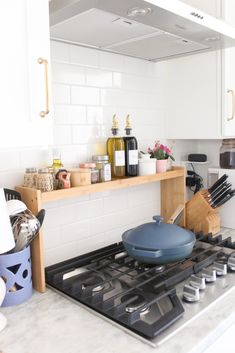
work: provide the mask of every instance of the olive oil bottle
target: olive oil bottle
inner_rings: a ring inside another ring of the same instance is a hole
[[[118,135],[118,122],[115,114],[113,117],[113,122],[111,130],[112,132],[112,137],[108,138],[106,145],[107,149],[107,153],[109,157],[109,160],[111,164],[111,172],[112,178],[121,178],[125,177],[125,147],[123,138]]]
[[[126,136],[122,139],[124,139],[125,147],[125,172],[126,176],[128,176],[133,177],[138,175],[138,146],[137,139],[133,136],[131,136],[131,132],[132,128],[130,123],[130,119],[129,115],[127,115],[126,120],[126,128],[125,126]]]

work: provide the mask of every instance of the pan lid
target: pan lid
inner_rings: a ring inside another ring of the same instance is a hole
[[[164,249],[169,249],[177,247],[180,247],[195,241],[195,235],[190,231],[182,228],[174,224],[168,224],[163,222],[163,218],[160,216],[154,216],[153,218],[155,222],[146,223],[131,229],[125,232],[122,236],[123,242],[127,243],[133,246],[143,248],[147,250]]]

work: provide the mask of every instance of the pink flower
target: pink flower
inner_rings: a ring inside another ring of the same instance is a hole
[[[148,151],[152,158],[160,159],[159,160],[171,158],[174,162],[174,158],[172,155],[172,150],[165,145],[161,144],[160,141],[156,141],[154,146],[152,150],[148,145],[147,151]]]
[[[155,144],[154,148],[155,148],[156,151],[160,146],[160,142],[158,140]]]
[[[172,155],[170,154],[172,153],[170,149],[166,147],[165,153],[168,155]]]

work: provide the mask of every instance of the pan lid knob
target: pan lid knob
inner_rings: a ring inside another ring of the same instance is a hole
[[[157,225],[160,225],[163,221],[163,217],[162,217],[159,215],[155,215],[154,217],[153,215],[153,220],[155,220]]]

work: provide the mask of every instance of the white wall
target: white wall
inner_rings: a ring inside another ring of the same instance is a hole
[[[139,142],[140,148],[146,150],[147,145],[154,142],[156,137],[161,138],[165,136],[164,127],[164,113],[158,98],[161,89],[158,85],[158,76],[155,64],[148,62],[119,55],[111,54],[67,44],[52,42],[51,52],[52,56],[52,68],[55,121],[55,144],[60,145],[64,162],[74,163],[91,158],[92,154],[105,151],[105,142],[110,133],[112,117],[116,112],[118,118],[121,136],[123,135],[126,115],[130,113],[133,131]]]

